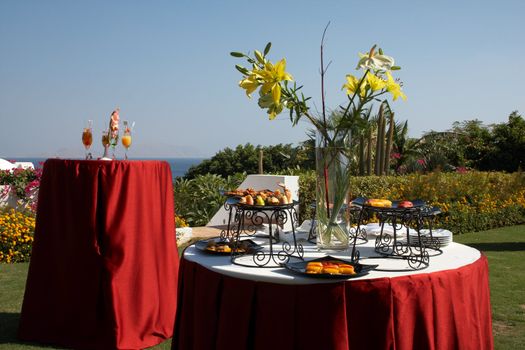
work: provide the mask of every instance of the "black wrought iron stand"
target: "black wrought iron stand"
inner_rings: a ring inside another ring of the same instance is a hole
[[[433,252],[432,256],[438,255],[442,253],[439,245],[439,241],[432,237],[432,224],[434,219],[440,212],[438,208],[432,208],[425,205],[423,201],[414,201],[414,206],[409,208],[399,207],[397,202],[393,202],[393,206],[388,208],[367,206],[364,198],[357,198],[353,203],[359,207],[359,215],[357,229],[359,231],[364,222],[369,222],[373,219],[378,219],[380,226],[380,233],[375,242],[375,252],[381,255],[379,256],[406,260],[410,268],[414,270],[426,269],[429,265],[429,250]],[[429,235],[422,234],[421,231],[425,226],[429,227]],[[393,233],[385,231],[385,225],[391,225]],[[401,237],[400,232],[406,230],[406,238]],[[417,235],[410,235],[411,229],[416,231]],[[357,239],[354,239],[354,251]]]
[[[433,232],[433,225],[434,221],[439,214],[441,214],[441,210],[437,207],[425,206],[421,208],[420,215],[420,219],[418,224],[419,234],[419,240],[429,251],[429,255],[430,257],[439,255],[443,253],[441,247],[440,242],[438,238],[434,237]],[[423,233],[423,228],[424,230],[426,226],[428,233]],[[410,243],[417,244],[417,242],[410,242],[410,236],[407,237]]]
[[[235,236],[235,232],[232,228],[232,216],[236,216],[237,215],[236,204],[240,201],[236,198],[228,197],[223,205],[225,210],[228,212],[228,221],[227,226],[226,228],[221,230],[220,234],[220,238],[221,240],[225,240],[232,241]]]
[[[258,206],[248,205],[230,202],[230,216],[233,215],[233,223],[229,218],[229,223],[226,236],[233,242],[231,260],[233,264],[249,267],[265,267],[272,268],[288,262],[291,258],[303,260],[304,252],[303,246],[297,242],[295,230],[298,222],[298,216],[295,206],[299,203],[295,202],[290,204],[278,205]],[[268,223],[268,249],[264,249],[251,253],[239,253],[237,248],[240,246],[243,235],[253,236],[256,232],[256,228],[264,224]],[[280,242],[279,228],[284,226],[289,221],[292,228],[292,235],[293,243],[286,241]]]

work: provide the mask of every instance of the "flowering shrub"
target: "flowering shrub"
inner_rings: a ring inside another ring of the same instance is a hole
[[[176,228],[179,228],[188,227],[188,223],[185,220],[185,219],[180,216],[179,217],[176,213],[175,218],[175,222]]]
[[[413,174],[401,176],[382,176],[352,177],[350,189],[353,197],[384,198],[396,200],[406,200],[423,199],[430,205],[439,207],[443,214],[438,217],[435,227],[446,228],[456,234],[489,229],[499,227],[525,223],[525,173],[519,173],[510,174],[495,172],[483,172],[472,171],[468,172],[446,173],[437,172],[423,175],[419,174]],[[309,206],[315,199],[315,177],[313,171],[301,175],[300,182],[301,220],[311,217],[312,210]]]
[[[32,169],[31,168],[25,169],[16,168],[12,171],[8,170],[0,170],[0,185],[7,185],[0,194],[0,198],[6,198],[10,193],[16,196],[19,200],[19,206],[22,208],[26,208],[35,212],[37,203],[37,192],[39,187],[42,174],[42,168]]]
[[[29,260],[33,241],[35,225],[35,218],[30,214],[17,211],[13,209],[5,209],[0,212],[0,263],[5,263],[24,262]]]

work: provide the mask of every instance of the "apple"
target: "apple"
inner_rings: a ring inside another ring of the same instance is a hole
[[[397,208],[411,208],[413,207],[413,203],[410,201],[402,201],[400,202],[399,202],[397,206],[399,207]]]

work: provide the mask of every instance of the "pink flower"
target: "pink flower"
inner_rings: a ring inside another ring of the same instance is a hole
[[[457,173],[464,174],[468,172],[467,168],[465,167],[457,167],[456,170]]]
[[[391,154],[391,158],[394,159],[399,159],[401,158],[401,154],[396,152],[395,152]]]
[[[27,196],[30,196],[35,189],[39,189],[38,188],[40,184],[40,180],[39,179],[35,179],[26,186],[24,190]]]
[[[119,123],[119,110],[118,108],[112,112],[110,119],[110,126],[109,124],[110,130],[110,134],[112,139],[116,139],[118,135]]]
[[[426,163],[425,159],[418,159],[417,162],[419,165],[424,166],[426,165]]]

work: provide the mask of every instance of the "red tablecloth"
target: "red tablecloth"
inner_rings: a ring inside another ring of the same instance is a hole
[[[493,348],[487,259],[483,256],[475,262],[457,269],[430,273],[421,273],[408,276],[305,285],[289,285],[260,282],[230,277],[208,270],[197,263],[182,259],[180,274],[178,313],[172,349],[330,349],[393,349],[397,350],[436,349],[480,350]]]
[[[155,345],[172,336],[177,300],[178,257],[174,227],[173,183],[169,164],[158,161],[81,161],[52,159],[45,163],[39,196],[34,243],[19,327],[19,338],[25,340],[57,344],[70,347],[88,349],[137,349]]]

